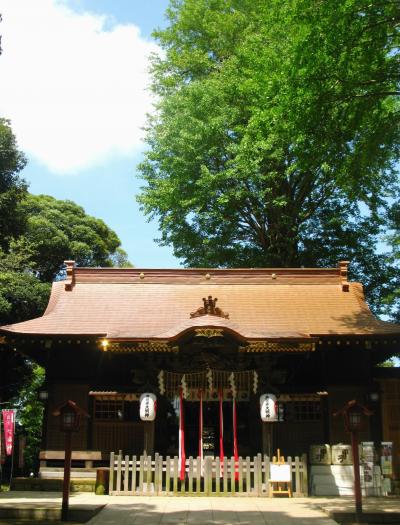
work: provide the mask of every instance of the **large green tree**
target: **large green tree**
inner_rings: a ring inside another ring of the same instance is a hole
[[[78,266],[123,266],[130,265],[126,254],[121,248],[121,243],[116,233],[107,226],[102,220],[86,214],[83,208],[71,201],[58,200],[50,196],[29,194],[21,203],[22,214],[26,217],[26,226],[23,237],[32,250],[31,258],[35,265],[35,271],[42,281],[51,281],[60,273],[64,260],[71,259],[75,260]]]
[[[79,266],[100,266],[129,265],[126,254],[120,247],[120,241],[116,234],[102,221],[87,215],[81,207],[70,201],[60,201],[48,196],[35,196],[27,194],[21,202],[19,211],[24,218],[25,227],[22,235],[9,241],[7,251],[0,249],[0,326],[40,316],[46,308],[53,279],[62,277],[63,263],[65,259],[75,259]],[[0,346],[0,385],[0,398],[7,399],[16,395],[21,385],[27,386],[35,368],[20,355],[6,351]]]
[[[35,196],[28,193],[26,184],[19,174],[27,161],[20,151],[8,121],[0,119],[0,326],[40,316],[47,305],[53,278],[62,278],[63,263],[64,259],[75,259],[79,266],[129,266],[126,253],[122,250],[119,238],[103,221],[87,215],[81,207],[70,201],[61,201],[49,196]],[[7,401],[18,408],[18,430],[27,435],[27,468],[32,469],[37,461],[37,449],[40,441],[42,406],[37,400],[37,391],[44,379],[44,370],[20,354],[5,348],[0,342],[0,401]]]
[[[396,203],[391,208],[388,216],[389,220],[389,232],[385,240],[391,248],[391,250],[386,259],[389,265],[393,268],[397,269],[392,277],[391,285],[384,299],[384,305],[387,307],[385,313],[397,322],[400,322],[400,270],[398,270],[400,263],[400,203]]]
[[[9,121],[0,118],[0,248],[6,249],[13,237],[18,236],[24,229],[25,225],[24,216],[19,209],[19,204],[27,193],[27,186],[25,182],[19,175],[26,163],[26,159],[23,153],[18,149],[15,137],[12,132]]]
[[[153,60],[153,89],[157,95],[156,113],[149,121],[147,138],[150,148],[140,168],[146,184],[139,199],[145,212],[159,219],[162,244],[172,244],[176,255],[183,258],[187,265],[248,266],[334,265],[339,258],[353,258],[355,270],[376,294],[376,278],[382,280],[382,262],[373,250],[385,227],[387,195],[396,196],[395,162],[399,154],[398,45],[399,2],[352,0],[333,2],[314,0],[173,0],[167,13],[170,26],[154,33],[165,53]]]

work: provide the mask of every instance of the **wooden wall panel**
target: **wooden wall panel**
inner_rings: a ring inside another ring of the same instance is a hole
[[[400,479],[400,379],[380,379],[382,393],[381,402],[383,430],[383,437],[384,441],[393,441],[393,456],[394,478]]]
[[[144,423],[118,422],[112,422],[94,421],[93,428],[93,448],[102,452],[105,457],[111,452],[117,452],[122,449],[123,454],[131,454],[140,455],[143,453],[144,441]]]
[[[310,445],[323,442],[323,422],[321,421],[290,422],[275,423],[271,424],[272,428],[272,452],[275,454],[278,447],[282,455],[286,456],[300,455],[304,453],[308,454]]]
[[[333,386],[328,387],[329,396],[328,397],[328,406],[330,430],[330,444],[345,443],[350,444],[351,440],[350,434],[344,429],[344,420],[342,416],[333,417],[333,413],[343,408],[348,401],[355,399],[359,402],[364,405],[366,404],[365,399],[368,392],[364,387],[348,385],[339,387]],[[371,438],[368,422],[365,431],[360,432],[359,437],[359,441],[369,441]]]

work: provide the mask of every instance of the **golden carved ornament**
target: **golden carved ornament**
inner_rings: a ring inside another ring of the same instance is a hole
[[[247,346],[243,346],[239,347],[239,352],[250,353],[275,352],[308,352],[315,351],[315,343],[278,343],[263,341],[256,341],[251,343]]]
[[[175,353],[179,351],[179,346],[172,346],[165,342],[145,341],[147,342],[135,343],[111,343],[107,346],[107,350],[111,352],[118,353],[137,353],[156,352],[160,352]]]
[[[219,337],[223,337],[223,329],[205,328],[198,328],[196,329],[195,330],[195,337],[203,337],[210,338]]]

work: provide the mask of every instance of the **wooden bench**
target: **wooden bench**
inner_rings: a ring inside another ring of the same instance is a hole
[[[101,451],[91,451],[88,450],[84,451],[72,451],[71,461],[84,461],[85,465],[85,468],[93,468],[93,461],[102,461],[102,456]],[[40,467],[47,467],[47,460],[57,460],[61,461],[65,460],[65,451],[59,450],[55,451],[49,450],[45,450],[39,452]]]

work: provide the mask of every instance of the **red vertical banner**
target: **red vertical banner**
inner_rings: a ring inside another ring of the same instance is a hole
[[[12,409],[2,409],[3,420],[4,434],[6,455],[8,456],[12,455],[13,451],[14,440],[15,424],[15,415],[16,411]]]
[[[223,393],[221,388],[219,391],[219,428],[220,432],[219,441],[219,451],[220,453],[221,469],[224,456],[224,451],[223,436],[224,432],[223,423]]]
[[[185,441],[184,417],[183,394],[183,390],[181,387],[180,392],[180,410],[179,415],[180,413],[179,424],[179,463],[180,479],[182,482],[185,478],[186,464]]]
[[[2,426],[1,421],[2,423],[1,411],[0,414],[0,465],[4,464],[5,460],[4,456],[2,438],[2,433],[1,428],[2,430]]]
[[[236,401],[234,397],[233,399],[233,451],[235,463],[235,480],[238,480],[238,461],[239,457],[238,452],[237,431],[237,418]]]
[[[201,459],[202,462],[203,458],[203,394],[202,390],[200,390],[199,395],[200,399],[199,412],[199,444],[198,455]]]

